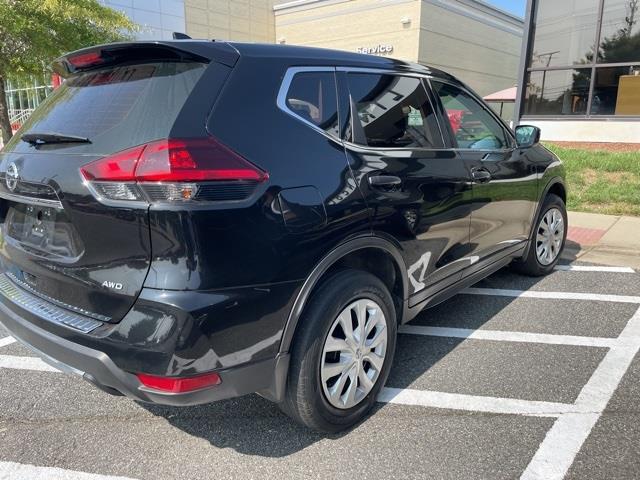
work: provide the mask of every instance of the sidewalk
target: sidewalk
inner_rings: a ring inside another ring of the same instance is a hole
[[[562,255],[564,259],[618,266],[627,266],[640,269],[640,217],[616,216],[577,212],[569,212],[569,228],[565,250]]]

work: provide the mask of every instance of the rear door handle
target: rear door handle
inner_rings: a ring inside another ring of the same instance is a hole
[[[480,169],[473,169],[471,173],[473,181],[476,183],[488,183],[491,179],[491,173],[487,170],[483,168],[478,168]]]
[[[396,187],[400,186],[402,182],[401,178],[396,176],[386,175],[377,175],[371,176],[368,179],[370,186],[380,188],[387,189]]]

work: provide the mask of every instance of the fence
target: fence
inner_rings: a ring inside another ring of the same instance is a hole
[[[5,87],[10,123],[14,132],[21,126],[35,109],[53,90],[53,86],[50,79],[43,77],[32,76],[27,78],[18,80],[14,79],[8,79]]]

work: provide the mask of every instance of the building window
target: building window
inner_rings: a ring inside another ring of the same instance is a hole
[[[591,73],[591,69],[576,69],[574,70],[565,70],[533,71],[529,73],[525,94],[525,113],[531,115],[585,115],[587,111]]]
[[[559,2],[555,0],[534,0],[532,24],[533,33],[529,51],[523,110],[523,116],[546,116],[565,117],[640,116],[640,0],[570,0]]]
[[[530,68],[536,68],[566,66],[582,63],[587,55],[592,54],[595,46],[598,14],[600,0],[537,0],[534,12],[534,32],[533,49],[530,58]]]
[[[640,62],[640,3],[636,0],[605,0],[602,21],[602,26],[599,43],[598,58],[598,63],[613,63]]]
[[[640,72],[640,66],[637,70],[632,67],[615,67],[611,68],[597,68],[596,73],[591,112],[592,115],[635,115],[640,116],[640,75],[635,75],[634,72]]]

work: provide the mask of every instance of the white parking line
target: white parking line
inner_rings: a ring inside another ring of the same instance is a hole
[[[75,471],[52,467],[45,467],[23,464],[12,462],[0,462],[0,480],[133,480],[127,477],[102,475]]]
[[[503,289],[481,288],[468,288],[461,291],[461,294],[491,296],[499,296],[523,298],[555,299],[566,300],[575,300],[598,301],[640,304],[640,296],[615,295],[609,294],[593,294],[587,293],[565,292],[530,291]]]
[[[378,397],[377,402],[407,405],[413,405],[436,408],[500,414],[507,414],[531,416],[557,417],[565,413],[576,412],[576,407],[572,404],[504,398],[490,397],[432,391],[393,388],[385,387]]]
[[[582,413],[568,413],[559,417],[549,431],[520,479],[527,480],[559,480],[563,478],[573,463],[576,456],[607,405],[640,348],[640,307],[629,321],[619,337],[621,344],[610,349],[581,391],[575,403],[576,409]]]
[[[0,355],[0,368],[24,370],[42,371],[49,372],[60,372],[39,358],[35,357],[4,355]],[[2,480],[1,476],[0,480]]]
[[[606,338],[560,335],[508,331],[486,330],[477,330],[460,328],[436,327],[413,325],[410,324],[399,327],[399,333],[430,336],[447,337],[481,340],[548,344],[559,345],[581,346],[610,348],[621,343],[616,338]]]
[[[0,347],[3,347],[11,344],[16,342],[16,340],[12,337],[8,336],[10,337],[0,338]]]
[[[602,266],[594,266],[572,265],[557,265],[554,270],[563,271],[571,271],[594,272],[623,273],[636,273],[634,269],[629,267]]]

